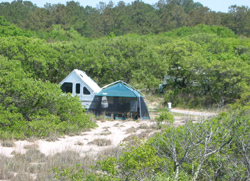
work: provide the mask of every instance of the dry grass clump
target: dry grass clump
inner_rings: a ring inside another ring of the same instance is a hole
[[[4,169],[0,167],[0,180],[9,180],[13,178],[14,178],[14,174],[9,171],[7,170],[9,169]]]
[[[27,141],[32,142],[34,142],[38,140],[38,138],[33,136],[27,138],[26,137]]]
[[[105,122],[106,120],[106,116],[102,115],[100,116],[95,117],[95,120],[98,121]]]
[[[109,131],[108,128],[104,128],[106,129],[101,133],[99,134],[102,135],[109,135],[113,133]]]
[[[30,145],[26,145],[22,148],[27,149],[38,149],[39,147],[40,146],[36,144],[32,144]]]
[[[140,133],[141,134],[135,135],[140,139],[148,138],[149,132],[148,131],[144,131]]]
[[[104,132],[100,133],[100,135],[105,135],[103,136],[108,135],[113,134],[109,131]]]
[[[9,179],[14,180],[34,180],[32,176],[31,177],[32,173],[34,175],[41,170],[42,166],[38,163],[44,163],[46,160],[45,156],[39,151],[34,149],[30,149],[24,154],[16,154],[14,157],[10,158],[2,156],[0,158],[0,166],[1,164],[0,171],[0,180],[5,180]],[[18,174],[15,177],[14,173]],[[35,162],[37,164],[32,164]]]
[[[13,158],[8,158],[8,168],[10,172],[18,173],[23,172],[28,172],[29,166],[30,166],[30,162],[29,162],[20,154],[15,155]]]
[[[155,123],[150,125],[149,128],[150,129],[154,129],[155,131],[158,127],[157,126],[156,120]]]
[[[149,129],[149,126],[147,124],[143,123],[141,124],[140,124],[138,128],[141,129]]]
[[[55,134],[54,134],[52,135],[51,135],[47,137],[46,138],[45,140],[49,142],[58,141],[59,139],[58,140],[59,136]]]
[[[30,174],[24,173],[19,173],[11,180],[14,181],[34,181],[34,179]]]
[[[77,162],[79,163],[80,161],[80,154],[78,152],[67,150],[69,151],[65,151],[61,153],[58,153],[53,156],[48,156],[49,160],[53,161],[53,164],[59,165],[63,165],[71,163],[73,163],[73,164]],[[49,162],[50,164],[50,161]]]
[[[117,123],[113,125],[113,127],[117,127],[121,124]]]
[[[5,140],[0,144],[4,147],[14,147],[15,145],[14,141],[12,140]]]
[[[132,134],[122,140],[124,142],[129,142],[134,141],[135,137],[136,139],[136,134]]]
[[[111,145],[111,140],[105,139],[96,139],[92,141],[87,144],[93,144],[99,146],[106,146]]]
[[[137,129],[133,127],[130,128],[126,130],[126,134],[136,133]]]
[[[56,176],[52,169],[56,168],[59,170],[70,168],[82,169],[86,173],[90,173],[90,166],[95,165],[96,159],[102,159],[100,155],[87,156],[81,157],[79,152],[67,151],[53,155],[47,157],[38,151],[34,149],[29,149],[26,154],[18,154],[11,158],[6,157],[0,154],[0,180],[23,181],[30,181],[36,180],[40,181],[49,180],[55,180],[54,176]],[[112,155],[120,155],[120,149],[116,148],[111,149],[106,152],[101,153],[103,154]],[[80,167],[75,168],[77,164],[80,164]]]
[[[57,170],[62,170],[68,168],[73,168],[77,166],[75,165],[81,164],[79,165],[81,166],[76,169],[81,169],[85,172],[83,173],[88,173],[89,171],[90,166],[94,165],[97,157],[96,156],[87,156],[81,157],[79,152],[71,151],[63,151],[65,152],[55,154],[55,155],[47,157],[47,162],[45,163],[37,174],[37,176],[36,180],[42,181],[45,180],[55,180],[54,178],[54,174],[52,170],[55,168],[59,169]]]
[[[108,148],[103,150],[100,152],[99,153],[97,157],[98,157],[98,160],[103,160],[108,157],[112,157],[119,158],[121,156],[122,152],[122,147],[118,146],[116,147]]]
[[[149,132],[148,131],[144,131],[139,134],[132,134],[122,140],[124,142],[128,142],[133,145],[134,144],[136,139],[145,139],[149,137]]]
[[[9,158],[6,157],[2,155],[0,155],[0,166],[1,164],[0,169],[0,180],[8,180],[13,178],[14,176],[14,174],[10,171],[8,167],[9,167]]]
[[[81,158],[79,153],[72,151],[63,151],[65,152],[54,154],[56,155],[47,156],[46,159],[47,161],[43,164],[40,165],[40,169],[38,166],[37,168],[39,169],[36,174],[37,178],[35,179],[40,181],[46,180],[55,180],[54,178],[54,174],[52,170],[57,167],[60,171],[62,169],[74,167],[77,164],[81,163],[82,158]]]
[[[74,144],[76,145],[83,146],[85,144],[83,142],[77,141],[78,142]]]
[[[29,162],[30,162],[30,163],[35,161],[36,162],[44,162],[45,160],[45,155],[38,150],[36,149],[29,149],[26,153],[22,155],[17,155],[24,158],[22,159],[24,159]]]

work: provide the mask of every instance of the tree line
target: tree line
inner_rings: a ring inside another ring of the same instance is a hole
[[[169,77],[165,97],[166,101],[171,101],[174,106],[180,105],[188,107],[195,107],[222,106],[232,103],[243,98],[243,93],[247,93],[249,89],[249,62],[250,49],[249,38],[242,36],[237,36],[232,30],[220,26],[198,25],[194,27],[184,27],[164,33],[143,35],[131,34],[120,36],[109,35],[109,36],[91,40],[82,36],[75,29],[65,30],[59,26],[54,26],[53,30],[44,34],[42,39],[40,34],[34,31],[21,29],[1,18],[0,21],[1,27],[0,50],[0,54],[9,60],[20,62],[24,71],[33,79],[58,83],[74,69],[77,68],[83,70],[101,86],[105,85],[118,80],[122,80],[140,89],[156,89],[166,75]]]
[[[29,1],[16,0],[10,3],[6,2],[0,3],[0,16],[4,16],[8,21],[15,24],[22,29],[38,31],[38,32],[51,31],[55,25],[59,25],[65,30],[69,30],[72,28],[85,37],[92,38],[97,38],[113,34],[117,36],[134,33],[142,35],[149,34],[157,34],[161,32],[165,32],[185,26],[188,27],[193,27],[199,24],[222,26],[227,27],[233,31],[237,35],[250,36],[250,24],[248,23],[250,20],[250,9],[246,6],[238,6],[234,5],[230,6],[227,13],[219,12],[215,12],[199,3],[196,3],[192,0],[160,0],[154,5],[147,4],[140,0],[133,1],[130,5],[122,1],[116,4],[111,1],[107,4],[100,1],[96,8],[88,6],[84,7],[77,2],[69,1],[65,5],[61,4],[54,4],[46,3],[43,8],[38,7]]]

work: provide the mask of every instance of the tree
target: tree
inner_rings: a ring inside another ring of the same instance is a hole
[[[241,34],[247,36],[249,36],[250,34],[250,25],[249,21],[250,15],[250,11],[248,7],[244,6],[239,6],[233,5],[235,6],[230,6],[229,9],[228,20],[228,24],[229,28],[233,30],[235,33],[236,34]]]
[[[218,17],[218,14],[210,10],[209,8],[205,7],[200,7],[198,8],[193,10],[189,12],[188,21],[186,24],[186,26],[195,26],[200,24],[211,25],[221,25],[221,20],[219,15]]]
[[[19,25],[19,27],[24,27],[24,24],[23,24],[29,15],[33,10],[37,8],[36,6],[32,4],[33,3],[29,1],[15,0],[17,1],[13,1],[10,3],[1,3],[0,6],[0,16],[4,16],[8,21],[14,24]]]
[[[162,5],[158,4],[159,8],[160,6],[159,12],[158,12],[161,23],[162,28],[163,26],[163,31],[170,31],[170,30],[178,28],[185,25],[186,21],[186,17],[187,17],[186,13],[184,12],[184,8],[181,6],[180,6],[170,3],[171,4]]]

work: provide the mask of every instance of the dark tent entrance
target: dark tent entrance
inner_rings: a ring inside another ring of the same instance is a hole
[[[137,91],[129,85],[121,81],[120,81],[113,83],[104,87],[100,92],[96,94],[88,110],[88,112],[94,113],[96,115],[107,115],[105,116],[110,117],[113,119],[124,119],[128,118],[139,119],[137,118],[144,119],[150,119],[148,110],[147,108],[144,100],[142,94]]]

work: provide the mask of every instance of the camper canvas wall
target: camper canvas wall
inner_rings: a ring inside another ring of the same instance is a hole
[[[72,93],[72,96],[78,96],[84,107],[89,108],[90,105],[96,93],[100,92],[102,90],[101,89],[85,72],[77,69],[74,69],[67,77],[60,82],[62,91],[66,93]]]

